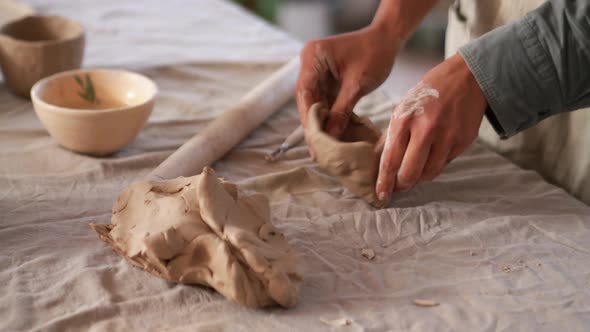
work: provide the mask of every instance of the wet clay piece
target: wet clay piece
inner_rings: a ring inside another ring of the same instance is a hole
[[[383,207],[385,203],[379,200],[375,191],[380,155],[380,151],[376,151],[376,144],[381,135],[380,131],[368,118],[360,117],[354,114],[350,118],[349,124],[340,142],[323,131],[323,125],[330,111],[320,103],[315,103],[310,109],[307,116],[307,141],[316,151],[318,165],[332,175],[339,177],[343,185],[349,190],[375,207]]]
[[[376,255],[373,249],[369,248],[363,248],[361,251],[361,255],[368,260],[372,260],[374,259]]]
[[[320,321],[325,324],[334,327],[339,327],[348,326],[352,324],[352,322],[350,319],[346,318],[342,318],[330,320],[331,319],[320,318]]]
[[[242,192],[234,184],[218,179],[212,169],[206,167],[200,175],[169,180],[138,182],[121,193],[113,208],[111,224],[91,226],[99,235],[102,240],[110,244],[117,253],[133,264],[161,278],[174,282],[189,284],[198,284],[211,287],[233,302],[254,308],[276,305],[291,307],[296,304],[301,276],[297,269],[299,260],[285,238],[270,222],[269,203],[264,195]]]
[[[440,305],[440,303],[433,300],[425,299],[417,299],[413,300],[413,302],[416,306],[421,307],[435,307]]]

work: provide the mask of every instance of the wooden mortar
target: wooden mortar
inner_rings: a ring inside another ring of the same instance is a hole
[[[44,16],[32,15],[8,23],[0,29],[0,65],[6,82],[10,89],[17,95],[28,98],[32,87],[38,80],[62,71],[79,68],[82,62],[85,42],[84,31],[80,23],[58,16]]]

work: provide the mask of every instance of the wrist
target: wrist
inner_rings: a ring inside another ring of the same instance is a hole
[[[370,28],[376,31],[387,40],[396,44],[400,49],[409,37],[410,37],[422,20],[438,0],[382,0],[370,26]]]
[[[475,100],[477,105],[476,110],[480,111],[483,115],[488,105],[487,100],[477,80],[471,70],[462,56],[458,53],[447,60],[452,62],[452,71],[456,72],[459,76],[465,83],[468,91],[472,94],[472,96]]]
[[[371,37],[373,47],[376,47],[382,54],[386,54],[391,57],[395,58],[399,50],[402,49],[405,42],[405,39],[400,38],[398,34],[396,34],[394,30],[391,30],[387,27],[383,25],[374,25],[372,24],[365,29],[366,31]]]
[[[406,33],[399,27],[393,22],[379,20],[381,21],[373,21],[367,28],[372,34],[376,36],[376,40],[387,45],[391,45],[396,52],[401,49],[404,45],[407,39]]]
[[[397,1],[391,0],[382,0],[380,5],[369,27],[370,30],[379,35],[381,40],[387,41],[391,44],[396,45],[396,48],[400,49],[409,37],[411,28],[408,25],[406,21],[400,19],[400,13],[401,9]]]

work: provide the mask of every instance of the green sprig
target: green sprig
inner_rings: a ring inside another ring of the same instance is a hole
[[[77,75],[75,76],[75,80],[82,90],[78,92],[78,95],[85,100],[92,104],[100,104],[99,100],[96,96],[95,90],[91,79],[89,74],[86,72],[85,78],[85,82]]]

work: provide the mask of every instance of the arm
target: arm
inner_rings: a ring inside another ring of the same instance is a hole
[[[524,129],[532,126],[549,116],[590,106],[590,50],[590,2],[579,0],[551,0],[512,24],[497,29],[477,39],[461,48],[459,52],[465,60],[487,99],[489,108],[485,113],[497,132],[504,137],[509,137]]]
[[[565,0],[551,0],[514,23],[490,32],[462,48],[460,52],[434,68],[425,75],[422,82],[408,93],[405,100],[393,112],[382,155],[376,190],[381,200],[388,200],[392,192],[408,190],[420,181],[428,181],[440,174],[446,165],[465,150],[476,138],[481,121],[485,113],[500,135],[506,137],[535,124],[549,115],[576,109],[590,104],[590,77],[587,73],[590,63],[590,40],[589,5],[587,1]],[[422,90],[437,92],[425,94]]]
[[[360,30],[331,37],[307,42],[301,53],[301,67],[296,89],[296,98],[302,124],[306,125],[306,114],[311,105],[320,101],[329,106],[331,110],[326,129],[333,137],[339,137],[347,126],[349,116],[358,100],[381,84],[389,75],[397,52],[425,15],[438,0],[382,0],[370,26]]]
[[[391,41],[405,42],[415,30],[422,20],[439,0],[382,0],[370,26],[378,28],[382,28],[389,37]]]

